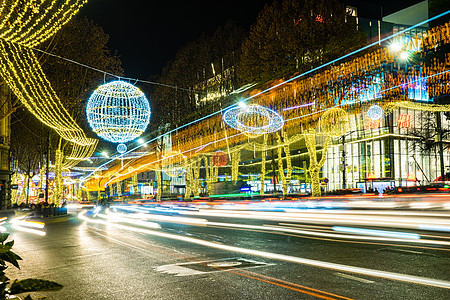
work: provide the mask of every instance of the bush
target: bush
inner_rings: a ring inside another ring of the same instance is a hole
[[[8,267],[6,263],[9,263],[20,269],[18,261],[23,259],[13,252],[11,250],[14,244],[14,241],[5,242],[9,235],[8,233],[0,233],[0,300],[4,299],[8,299],[13,295],[30,292],[41,291],[53,291],[60,290],[63,286],[55,282],[39,279],[30,278],[23,280],[14,280],[10,285],[10,279],[6,276],[5,272]],[[31,296],[27,294],[25,300],[32,300]]]

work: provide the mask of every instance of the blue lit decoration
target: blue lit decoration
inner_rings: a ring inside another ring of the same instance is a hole
[[[371,105],[367,111],[367,116],[373,121],[379,120],[382,116],[383,115],[383,111],[381,107],[378,105]]]
[[[121,154],[126,152],[127,150],[127,146],[124,144],[122,143],[117,146],[117,151]]]
[[[284,120],[278,113],[268,108],[258,105],[239,105],[226,110],[223,115],[224,122],[231,127],[236,129],[251,137],[252,137],[277,131],[281,129],[284,125]]]
[[[427,84],[425,79],[419,76],[408,76],[408,83],[406,86],[402,86],[405,94],[406,93],[407,93],[407,97],[411,100],[424,101],[430,101],[430,100],[427,88]]]
[[[352,84],[349,86],[344,88],[344,97],[342,100],[341,104],[345,105],[352,104],[360,102],[366,102],[371,100],[378,99],[382,97],[382,85],[384,78],[383,74],[379,74],[359,82]]]
[[[92,129],[97,135],[106,140],[115,143],[121,143],[117,149],[119,153],[124,153],[128,148],[123,144],[140,136],[145,130],[149,123],[151,112],[149,102],[143,92],[138,88],[129,83],[118,80],[99,86],[89,98],[86,109],[88,121]]]

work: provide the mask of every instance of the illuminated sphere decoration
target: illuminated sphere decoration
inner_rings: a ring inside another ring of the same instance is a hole
[[[373,121],[379,120],[382,116],[383,115],[383,111],[381,107],[378,105],[371,105],[367,111],[367,116]]]
[[[338,137],[344,135],[348,131],[350,126],[348,113],[342,108],[331,108],[326,111],[321,117],[320,122],[322,131],[326,134],[333,137]]]
[[[229,126],[238,130],[250,137],[255,137],[280,130],[284,125],[284,120],[278,113],[268,108],[258,105],[240,105],[229,109],[224,112],[223,117],[224,122],[229,125]]]
[[[120,80],[107,83],[98,87],[89,98],[86,109],[87,119],[93,131],[100,137],[108,141],[115,143],[121,143],[118,147],[118,153],[124,153],[127,147],[123,143],[133,140],[141,135],[146,129],[149,123],[151,112],[149,102],[145,95],[140,89],[129,83]]]
[[[122,143],[117,146],[117,151],[121,154],[126,152],[127,150],[127,146],[124,144]]]
[[[228,161],[228,157],[226,153],[223,151],[219,150],[219,151],[214,152],[212,156],[212,162],[214,166],[218,167],[222,167],[226,165]]]

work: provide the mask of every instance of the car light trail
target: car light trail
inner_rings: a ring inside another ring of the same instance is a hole
[[[13,228],[16,230],[30,233],[42,236],[45,236],[47,232],[39,230],[26,227],[17,224],[13,224],[12,227]]]
[[[150,214],[144,214],[140,213],[136,215],[126,215],[126,217],[123,215],[116,213],[109,212],[106,214],[112,216],[116,216],[119,218],[126,219],[124,218],[143,219],[157,221],[173,223],[181,224],[198,225],[204,225],[209,222],[207,221],[209,220],[197,218],[181,217],[166,216]]]
[[[417,234],[390,231],[380,230],[369,229],[359,228],[344,227],[338,226],[333,226],[332,229],[336,231],[343,232],[360,234],[369,235],[383,236],[396,238],[409,239],[420,239],[420,236]]]
[[[301,264],[317,267],[337,270],[343,272],[355,273],[370,276],[383,278],[393,280],[407,282],[424,285],[432,286],[440,288],[450,289],[450,282],[448,281],[433,279],[422,277],[402,274],[370,269],[352,266],[321,261],[268,252],[264,251],[248,249],[239,247],[220,244],[199,239],[161,232],[141,228],[137,228],[108,222],[101,220],[93,220],[85,216],[85,211],[78,214],[79,218],[89,223],[93,223],[102,224],[115,227],[119,229],[151,235],[190,243],[218,249],[228,251],[263,257],[271,259],[286,261]]]
[[[449,226],[431,225],[419,224],[419,229],[426,230],[437,231],[441,231],[450,232],[450,226]]]
[[[46,232],[42,230],[38,230],[38,229],[42,229],[45,227],[45,223],[33,221],[24,220],[24,216],[13,219],[11,222],[13,230],[14,229],[18,231],[26,232],[42,236],[46,236]]]
[[[119,222],[128,223],[145,227],[156,228],[161,228],[159,224],[151,222],[142,221],[142,219],[146,219],[154,221],[193,225],[198,226],[208,226],[224,228],[233,228],[254,230],[279,232],[319,237],[341,239],[367,241],[396,242],[450,246],[450,242],[446,241],[425,239],[421,239],[419,234],[390,231],[347,227],[335,226],[330,229],[339,232],[355,233],[357,235],[351,235],[339,233],[334,233],[333,231],[327,232],[324,230],[312,230],[272,225],[263,225],[265,226],[218,222],[211,222],[205,219],[167,216],[143,214],[143,213],[127,215],[107,211],[107,215],[97,214],[101,217],[113,222]]]
[[[450,220],[439,218],[419,218],[416,216],[403,216],[399,217],[393,216],[375,216],[339,213],[339,211],[329,212],[307,212],[299,213],[247,211],[213,210],[207,210],[203,209],[198,212],[178,212],[181,214],[228,218],[237,218],[263,220],[299,222],[333,224],[348,224],[364,226],[397,227],[399,228],[420,229],[420,227],[431,225],[450,227]]]
[[[122,217],[118,215],[112,214],[106,214],[108,215],[98,213],[96,216],[107,219],[108,221],[113,222],[122,222],[132,224],[149,228],[153,228],[158,229],[162,227],[158,224],[153,222],[149,222],[138,220],[135,219]]]

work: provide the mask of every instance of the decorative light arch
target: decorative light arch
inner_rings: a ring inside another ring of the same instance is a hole
[[[278,113],[268,108],[258,105],[240,105],[226,110],[223,116],[223,119],[225,123],[249,136],[257,136],[277,131],[281,129],[284,125],[284,120]]]

